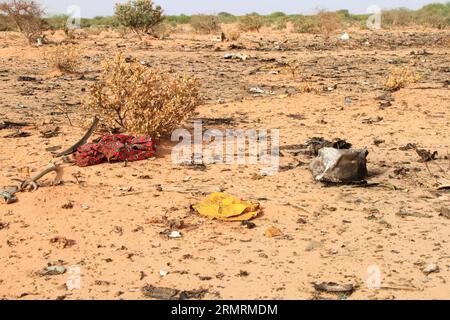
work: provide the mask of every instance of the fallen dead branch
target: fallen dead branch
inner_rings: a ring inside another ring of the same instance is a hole
[[[36,191],[38,188],[38,181],[48,174],[52,172],[58,172],[59,170],[59,165],[58,165],[54,163],[49,163],[45,169],[36,175],[29,181],[23,181],[20,185],[18,189],[18,191],[22,191],[26,189],[27,188],[31,188],[32,191]]]
[[[0,120],[0,130],[3,129],[8,129],[16,127],[22,127],[29,126],[30,124],[26,122],[16,122]]]
[[[78,148],[85,144],[90,137],[91,137],[95,130],[99,121],[98,117],[94,117],[93,120],[92,126],[90,128],[82,138],[76,143],[71,147],[64,151],[53,156],[57,158],[69,155],[75,153]]]
[[[31,191],[36,191],[38,188],[38,181],[48,174],[52,172],[57,172],[58,174],[60,168],[58,164],[53,163],[49,163],[45,169],[33,177],[29,180],[24,181],[20,180],[20,185],[4,190],[0,190],[0,196],[5,200],[6,204],[10,204],[17,201],[15,194],[23,191],[27,189],[27,187]]]

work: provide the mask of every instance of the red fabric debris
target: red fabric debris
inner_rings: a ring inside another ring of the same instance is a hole
[[[115,135],[106,135],[97,143],[86,144],[78,148],[74,156],[76,164],[81,167],[91,166],[105,162],[119,162],[130,161],[128,162],[143,160],[152,157],[155,153],[154,145],[152,139],[148,137],[136,137],[125,135],[117,134]]]

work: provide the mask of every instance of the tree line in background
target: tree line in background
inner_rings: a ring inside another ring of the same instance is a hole
[[[164,15],[163,9],[159,6],[155,6],[151,0],[133,0],[123,4],[116,4],[115,15],[106,17],[100,16],[89,19],[81,18],[81,28],[96,28],[100,29],[115,28],[126,28],[135,32],[140,36],[147,34],[156,35],[169,31],[174,31],[185,25],[190,25],[195,32],[202,33],[215,33],[223,31],[223,25],[236,25],[238,29],[234,33],[252,31],[257,32],[264,27],[269,27],[278,30],[286,29],[288,24],[292,24],[292,31],[302,33],[321,33],[327,36],[335,30],[342,29],[353,26],[367,28],[366,24],[369,14],[352,14],[347,10],[331,11],[321,11],[313,15],[287,14],[280,12],[275,12],[269,15],[261,15],[257,13],[252,13],[242,16],[236,16],[226,12],[222,12],[216,15]],[[47,17],[37,2],[33,0],[8,0],[0,2],[0,31],[21,31],[30,42],[34,42],[40,30],[50,29],[54,30],[61,29],[68,31],[66,25],[68,15],[59,15]],[[442,29],[450,27],[450,2],[429,4],[416,11],[403,8],[382,11],[382,28],[395,28],[413,26],[423,26]],[[231,38],[237,37],[231,34]]]

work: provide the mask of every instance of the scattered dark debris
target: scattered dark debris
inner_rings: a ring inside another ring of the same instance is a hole
[[[392,102],[390,101],[380,101],[379,106],[380,109],[382,110],[388,107],[392,106]]]
[[[378,146],[386,142],[385,141],[385,140],[379,138],[375,138],[373,142],[374,145]]]
[[[365,188],[380,186],[380,184],[378,183],[368,183],[368,181],[366,180],[362,180],[360,181],[338,182],[326,181],[323,182],[323,186],[326,187],[346,186],[362,187]]]
[[[391,93],[387,93],[383,94],[375,98],[376,100],[383,101],[393,101],[395,100]]]
[[[417,154],[418,154],[421,159],[422,162],[427,162],[431,161],[436,160],[438,153],[437,151],[432,152],[428,150],[424,149],[416,149]]]
[[[9,223],[0,222],[0,230],[6,229],[9,228]]]
[[[68,201],[68,202],[62,205],[62,209],[72,209],[74,207],[74,203],[72,201]]]
[[[180,294],[180,300],[184,300],[197,299],[195,300],[202,299],[208,292],[208,291],[204,289],[198,289],[200,290],[182,291]]]
[[[306,141],[305,145],[309,148],[308,153],[309,151],[309,155],[318,156],[319,150],[326,147],[338,149],[351,149],[352,145],[352,144],[347,142],[347,141],[340,139],[334,139],[333,141],[329,141],[325,139],[322,137],[312,137]]]
[[[233,125],[234,123],[234,119],[230,117],[226,117],[222,118],[199,118],[195,120],[201,120],[203,125],[208,126],[228,125]]]
[[[173,219],[168,221],[167,222],[168,227],[172,230],[177,230],[182,229],[186,226],[183,220],[177,219]]]
[[[3,129],[10,129],[18,127],[22,127],[29,126],[30,124],[26,122],[15,122],[4,120],[0,120],[0,130]]]
[[[399,168],[394,169],[394,173],[395,175],[399,175],[403,176],[410,172],[410,169],[409,168],[401,167]]]
[[[377,116],[378,117],[370,118],[366,118],[362,120],[362,123],[365,124],[372,124],[377,123],[383,121],[383,117]]]
[[[63,249],[74,246],[76,243],[76,241],[75,240],[67,239],[68,238],[58,236],[51,239],[50,238],[50,243],[55,245]]]
[[[145,230],[144,227],[140,226],[137,226],[136,228],[131,231],[134,233],[136,233],[141,231],[142,232]]]
[[[306,220],[303,218],[299,218],[297,221],[298,224],[303,224],[301,225],[307,224],[307,220]]]
[[[244,221],[240,224],[242,225],[248,228],[248,229],[252,229],[256,228],[256,224],[252,222],[248,221]]]
[[[180,300],[180,290],[161,287],[155,287],[151,285],[150,285],[143,287],[143,292],[144,296],[155,299],[160,300]]]
[[[404,146],[399,148],[399,150],[403,151],[414,150],[417,148],[417,144],[413,143],[408,143]]]
[[[246,48],[241,44],[230,44],[228,48],[230,50],[241,50]]]
[[[209,291],[202,289],[199,290],[183,291],[176,289],[161,287],[155,287],[151,285],[146,285],[142,290],[144,296],[150,298],[160,300],[181,300],[198,299],[202,299]]]
[[[431,218],[434,216],[422,213],[406,211],[405,209],[400,209],[400,211],[396,213],[396,215],[403,218],[408,217],[426,218]]]
[[[304,115],[300,114],[290,114],[286,116],[288,116],[288,117],[293,119],[296,120],[304,120],[306,119]]]
[[[31,136],[31,133],[25,132],[21,130],[17,130],[16,132],[8,135],[4,136],[4,138],[23,138]]]
[[[66,268],[64,266],[58,265],[54,265],[56,266],[48,266],[46,267],[42,270],[39,273],[40,276],[51,276],[64,274],[66,272]]]
[[[315,283],[313,284],[316,291],[322,292],[333,293],[343,293],[350,294],[354,292],[355,288],[356,287],[352,284],[347,284],[343,285],[333,282],[324,282],[317,284]]]
[[[279,168],[279,172],[284,172],[295,169],[296,168],[302,165],[302,163],[298,162],[300,163],[292,164],[293,163],[286,165],[280,166]]]
[[[17,81],[24,82],[32,82],[37,81],[37,78],[36,77],[26,76],[19,76],[17,80]]]
[[[114,226],[112,230],[111,229],[110,234],[113,233],[115,233],[119,235],[120,236],[124,235],[123,234],[123,228],[120,226]]]
[[[49,129],[40,130],[40,134],[42,138],[46,138],[46,139],[54,137],[60,134],[60,127],[57,126]]]
[[[241,270],[237,276],[240,277],[247,277],[249,276],[249,272],[242,270]]]
[[[186,163],[182,163],[181,166],[189,167],[189,169],[197,171],[205,171],[207,170],[207,166],[203,163],[198,164],[200,163],[188,162],[184,162]]]

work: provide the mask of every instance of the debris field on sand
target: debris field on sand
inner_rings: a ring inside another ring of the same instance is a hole
[[[450,110],[448,30],[350,31],[333,36],[327,41],[316,35],[279,32],[243,33],[238,41],[214,42],[209,34],[173,33],[168,39],[140,41],[133,36],[105,30],[73,41],[82,53],[77,73],[62,74],[51,71],[41,57],[43,47],[31,47],[13,32],[2,33],[0,48],[0,244],[0,299],[85,299],[399,299],[448,299],[449,260],[450,144],[448,133]],[[75,166],[72,155],[81,147],[79,157],[89,156],[105,134],[100,120],[82,109],[91,87],[102,75],[102,61],[121,52],[126,62],[158,68],[171,75],[174,71],[198,78],[204,102],[179,128],[192,132],[194,120],[203,120],[203,131],[279,129],[279,169],[275,175],[261,174],[260,165],[228,163],[173,163],[172,151],[179,141],[156,137],[128,145],[141,161],[106,161],[103,156],[92,166]],[[412,69],[422,77],[398,90],[387,91],[384,85],[393,65]],[[65,34],[56,31],[48,41],[62,42]],[[374,277],[379,277],[381,285],[371,289]],[[290,70],[287,62],[296,60],[295,70]]]

